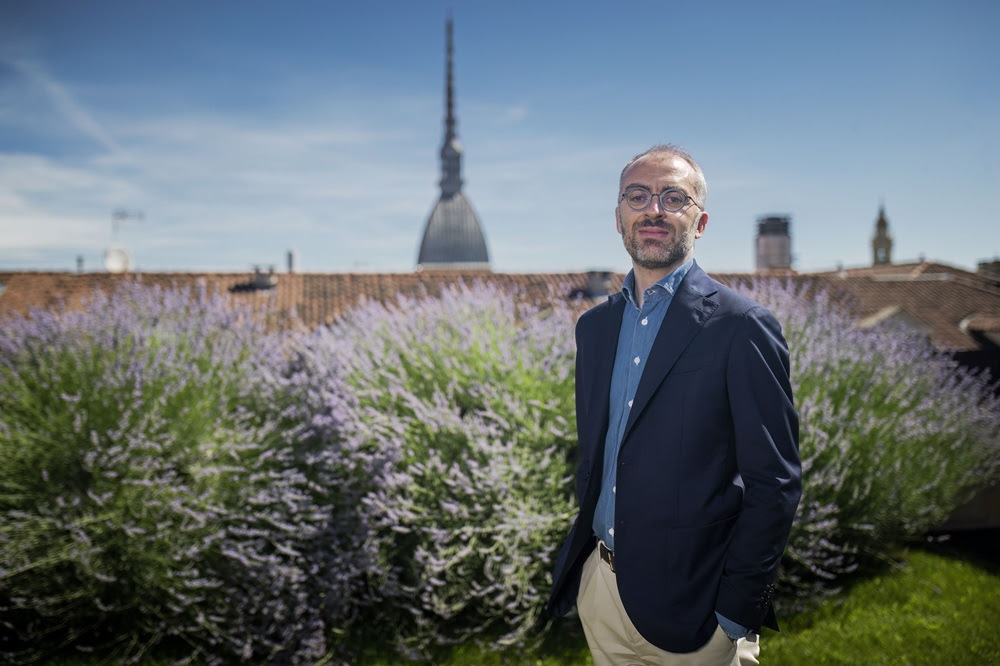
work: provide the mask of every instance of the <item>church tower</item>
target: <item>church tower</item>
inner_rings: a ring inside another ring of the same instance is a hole
[[[880,206],[879,215],[876,222],[876,227],[875,234],[872,239],[873,257],[873,265],[884,265],[891,264],[891,257],[893,241],[892,237],[888,231],[888,223],[884,211],[884,206]]]
[[[441,194],[426,223],[417,261],[417,270],[490,270],[489,256],[481,224],[470,204],[462,192],[461,162],[463,149],[457,137],[454,107],[453,61],[453,27],[450,17],[446,23],[446,97],[445,134],[440,154],[442,174],[440,182]]]

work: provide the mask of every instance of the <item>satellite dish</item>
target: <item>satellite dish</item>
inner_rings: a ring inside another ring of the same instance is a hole
[[[131,259],[129,255],[125,249],[117,246],[111,246],[106,251],[104,255],[104,264],[107,270],[111,273],[122,273],[130,271],[132,266]]]

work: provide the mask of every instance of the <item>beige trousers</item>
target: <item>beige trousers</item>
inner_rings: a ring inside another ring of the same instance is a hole
[[[596,548],[584,563],[577,603],[578,611],[595,666],[746,666],[758,664],[759,648],[758,635],[751,633],[749,637],[733,641],[718,626],[707,643],[693,653],[670,653],[651,644],[640,635],[625,612],[618,590],[615,573],[600,559]]]

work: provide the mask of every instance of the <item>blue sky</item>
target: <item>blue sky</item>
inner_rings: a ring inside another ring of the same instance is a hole
[[[625,270],[630,263],[612,224],[619,170],[628,157],[657,142],[687,146],[708,175],[710,224],[695,253],[709,271],[752,271],[755,219],[770,213],[791,214],[795,268],[806,271],[871,263],[870,241],[880,203],[885,204],[897,260],[933,259],[968,268],[1000,254],[1000,2],[923,2],[507,2],[105,1],[4,0],[0,5],[0,269],[74,269],[81,254],[88,270],[101,270],[103,252],[112,242],[125,246],[140,270],[244,271],[255,264],[283,266],[289,248],[303,271],[411,271],[427,216],[436,200],[444,101],[444,19],[450,7],[455,23],[455,84],[466,193],[483,221],[495,271]],[[143,212],[113,233],[113,209]]]

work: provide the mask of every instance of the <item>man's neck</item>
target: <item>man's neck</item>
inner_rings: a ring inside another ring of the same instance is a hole
[[[689,260],[692,256],[688,256],[678,262],[666,268],[647,269],[633,264],[634,288],[635,286],[634,298],[638,307],[641,308],[643,303],[646,290],[676,270]]]

